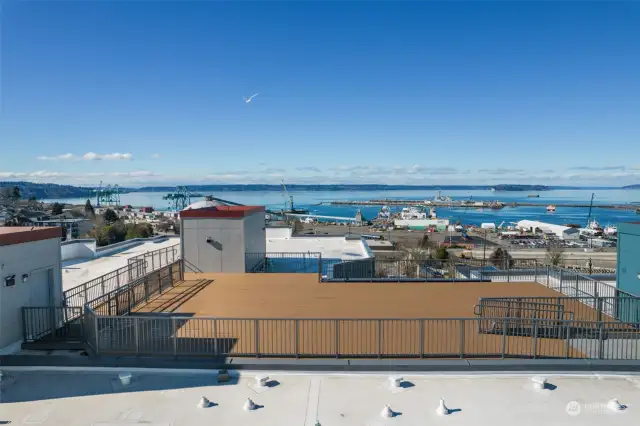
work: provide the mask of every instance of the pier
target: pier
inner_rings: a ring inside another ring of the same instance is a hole
[[[427,207],[467,208],[472,209],[478,209],[482,208],[491,209],[497,209],[509,207],[538,207],[545,208],[550,203],[518,202],[505,202],[497,201],[498,205],[485,201],[470,202],[466,200],[462,201],[402,200],[371,200],[367,201],[331,201],[329,205],[367,206],[400,206],[419,205]],[[622,204],[593,204],[594,208],[618,210],[638,210],[638,205]],[[553,203],[558,208],[589,208],[591,204],[585,203],[573,203],[559,204]],[[475,204],[482,202],[482,205]]]

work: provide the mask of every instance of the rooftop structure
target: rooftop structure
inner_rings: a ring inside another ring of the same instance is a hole
[[[240,374],[233,372],[228,382],[218,382],[217,371],[171,372],[152,370],[131,372],[131,382],[125,386],[118,375],[126,370],[93,370],[25,371],[5,370],[1,421],[14,424],[72,425],[112,425],[145,424],[157,426],[180,425],[203,426],[213,424],[238,425],[250,424],[317,425],[381,425],[385,424],[422,425],[445,423],[502,426],[529,424],[631,425],[640,422],[637,398],[640,381],[634,375],[551,375],[539,378],[531,375],[497,375],[455,376],[408,374],[391,378],[393,367],[389,375],[373,374],[365,375],[268,373],[263,387],[255,377],[267,373],[247,371]],[[447,410],[438,410],[442,404]]]
[[[37,241],[54,238],[60,238],[62,235],[62,230],[58,227],[44,227],[40,228],[32,227],[0,227],[0,246],[18,244]]]
[[[60,269],[60,241],[62,233],[62,228],[0,227],[0,353],[7,351],[11,352],[16,344],[18,348],[23,334],[23,325],[21,311],[22,306],[55,306],[60,304],[62,299]]]
[[[318,253],[325,259],[353,260],[371,258],[373,255],[366,243],[359,235],[347,236],[323,236],[311,235],[293,236],[291,227],[266,227],[266,247],[267,257],[269,253],[302,253],[307,252]]]
[[[216,201],[204,201],[193,205],[180,212],[181,226],[181,241],[184,263],[186,271],[199,272],[242,272],[253,267],[264,257],[265,249],[265,218],[263,206],[240,206],[218,205]],[[260,255],[252,258],[247,257],[247,252]]]

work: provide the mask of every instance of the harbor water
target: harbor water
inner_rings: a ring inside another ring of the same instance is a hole
[[[633,210],[598,209],[597,204],[623,204],[640,202],[640,190],[555,190],[539,192],[539,198],[530,198],[528,192],[494,192],[479,190],[442,191],[442,195],[450,196],[454,200],[492,201],[540,203],[540,206],[518,207],[505,207],[501,209],[449,208],[439,206],[437,213],[439,218],[446,218],[454,223],[458,221],[466,225],[478,225],[489,222],[499,225],[504,221],[506,225],[524,219],[541,221],[558,224],[573,224],[586,225],[589,208],[563,208],[560,204],[567,203],[589,204],[592,195],[595,191],[594,206],[591,216],[603,225],[614,225],[621,222],[640,221],[640,215]],[[331,205],[330,201],[366,201],[375,199],[396,200],[433,200],[438,191],[420,190],[388,191],[289,191],[294,198],[295,207],[308,209],[311,214],[345,217],[354,217],[359,208],[366,219],[376,218],[380,206],[347,206]],[[229,191],[210,194],[216,197],[247,205],[265,205],[268,209],[279,210],[288,202],[280,191]],[[135,192],[120,195],[121,205],[150,206],[157,210],[169,210],[168,202],[162,199],[164,192]],[[87,199],[58,199],[44,201],[57,201],[75,204],[84,204]],[[547,213],[546,208],[550,203],[557,206],[555,213]],[[401,206],[392,206],[392,211],[399,211]],[[201,200],[197,198],[191,202]]]

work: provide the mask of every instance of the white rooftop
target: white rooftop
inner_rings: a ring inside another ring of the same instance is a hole
[[[285,238],[273,237],[267,232],[266,237],[266,253],[306,253],[310,252],[321,253],[323,259],[331,259],[352,260],[373,257],[373,256],[365,242],[361,238],[349,239],[343,236],[297,236]]]
[[[273,372],[245,373],[227,383],[218,383],[214,372],[161,372],[150,370],[74,370],[40,371],[30,368],[19,371],[4,369],[0,409],[0,424],[36,424],[44,426],[120,426],[136,424],[152,426],[257,425],[349,426],[376,425],[475,425],[479,426],[572,425],[632,425],[640,423],[640,379],[636,376],[544,376],[546,386],[537,379],[538,389],[531,375],[503,376],[497,375],[445,376],[404,374],[397,376],[400,386],[394,388],[389,375],[291,374]],[[118,373],[132,372],[130,385],[123,386]],[[258,408],[249,412],[243,409],[249,397]],[[268,376],[267,386],[259,387],[255,376]],[[448,413],[437,413],[441,397]],[[616,411],[610,399],[617,399],[623,409]]]
[[[129,258],[148,252],[150,252],[179,244],[179,239],[175,238],[170,238],[161,242],[147,242],[123,251],[97,258],[89,259],[73,259],[62,263],[62,273],[63,291],[67,290],[120,268],[126,266]]]

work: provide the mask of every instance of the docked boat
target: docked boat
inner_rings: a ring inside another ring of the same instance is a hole
[[[435,228],[440,231],[444,231],[449,224],[449,219],[438,219],[429,217],[429,216],[423,207],[419,206],[404,207],[399,215],[399,218],[394,219],[394,225],[398,227],[407,227],[410,229],[423,229]],[[435,210],[431,209],[430,213],[435,214]]]
[[[547,212],[555,212],[556,210],[556,206],[554,205],[548,205],[546,209]]]
[[[529,193],[528,198],[538,198],[540,197],[539,194],[530,194]]]
[[[612,225],[609,225],[605,227],[603,233],[607,236],[612,237],[617,235],[617,227]]]

